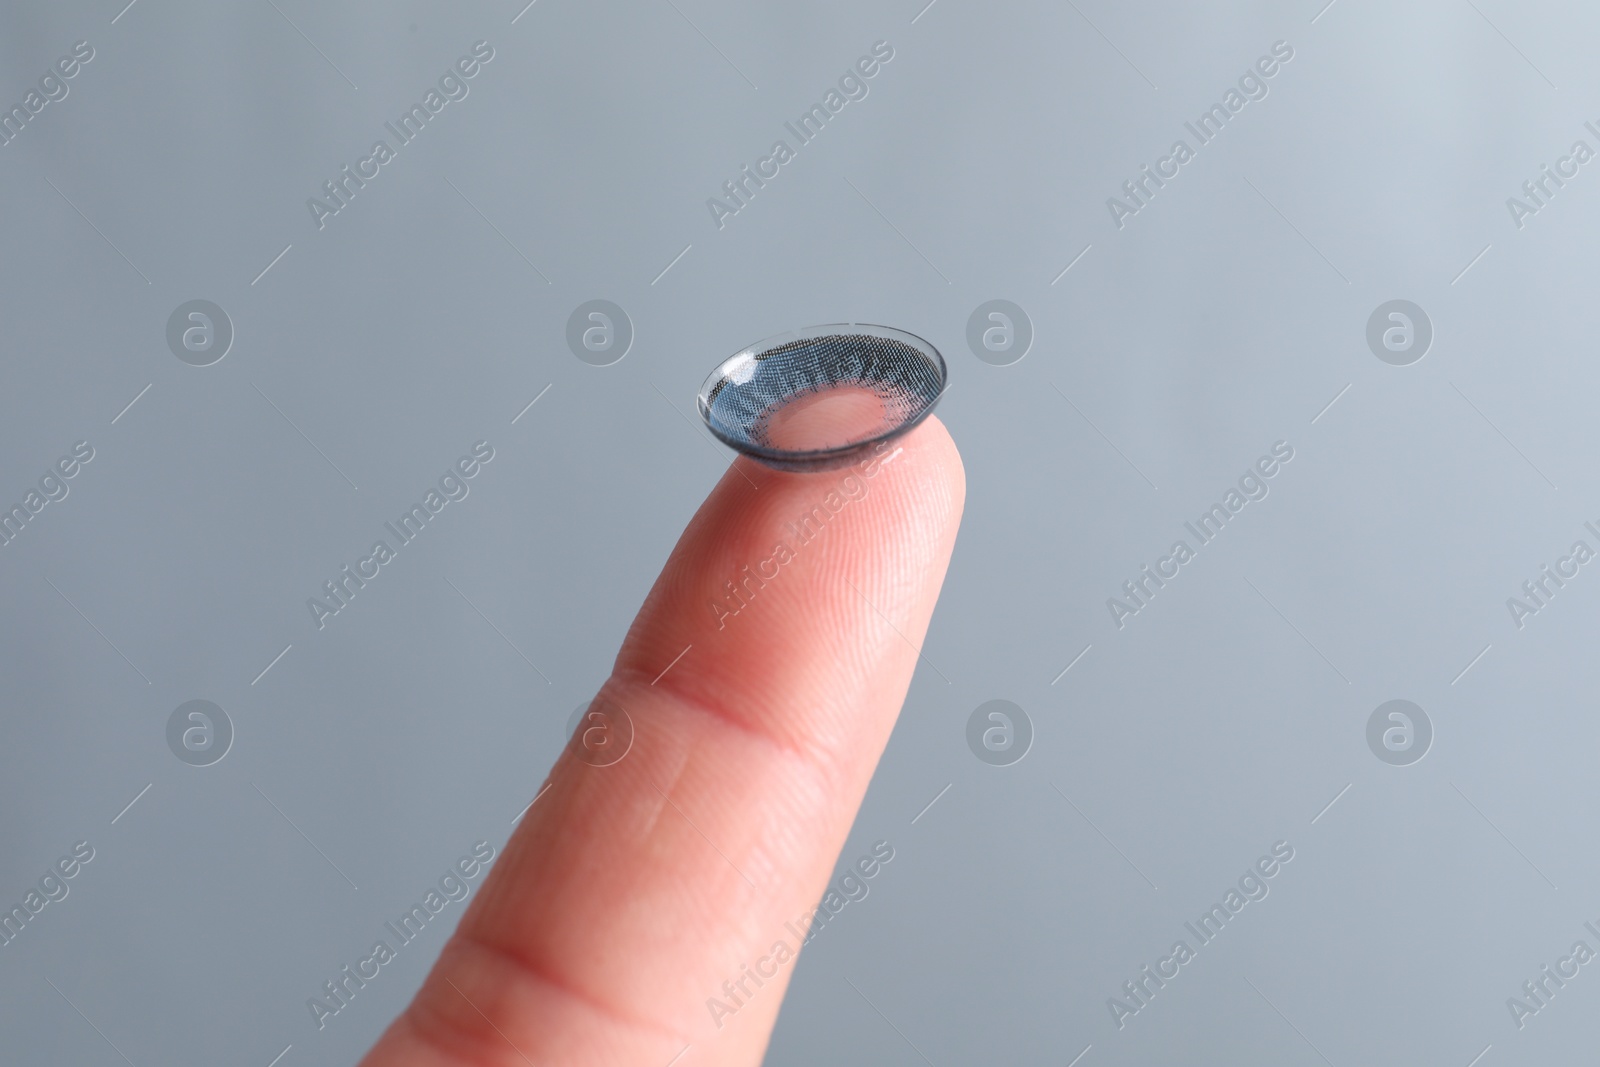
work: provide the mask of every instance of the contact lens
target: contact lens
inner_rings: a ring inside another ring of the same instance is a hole
[[[721,363],[706,380],[698,396],[698,410],[712,434],[731,447],[775,469],[804,472],[831,470],[859,461],[879,444],[911,430],[932,412],[947,384],[947,367],[940,353],[927,340],[895,329],[867,324],[832,324],[793,331],[751,345]]]

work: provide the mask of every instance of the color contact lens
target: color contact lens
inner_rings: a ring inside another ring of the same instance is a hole
[[[912,429],[932,412],[947,384],[947,366],[938,351],[922,338],[886,327],[864,324],[834,324],[807,328],[761,341],[725,360],[707,379],[698,395],[699,412],[713,434],[729,446],[769,466],[786,471],[825,471],[855,463],[879,444]]]

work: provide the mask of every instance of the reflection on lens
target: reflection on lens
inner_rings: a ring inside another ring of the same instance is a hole
[[[756,343],[723,362],[705,382],[698,397],[698,409],[712,433],[729,446],[778,470],[819,471],[846,466],[863,457],[873,446],[910,430],[931,413],[946,385],[947,366],[935,347],[917,336],[884,327],[862,324],[836,324],[809,328]]]

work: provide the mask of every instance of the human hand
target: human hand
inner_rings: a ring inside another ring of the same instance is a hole
[[[582,730],[571,740],[416,997],[362,1061],[362,1067],[712,1067],[754,1067],[762,1058],[795,962],[772,950],[795,939],[785,925],[810,914],[824,889],[904,699],[950,557],[964,501],[964,474],[956,448],[942,424],[932,417],[864,465],[820,474],[783,474],[737,458],[685,530],[627,636],[599,697],[625,709],[635,732],[625,758],[605,767],[583,759]],[[729,1016],[708,1011],[708,998],[727,1002],[723,985],[761,957],[776,967]],[[729,583],[739,583],[742,600],[729,598]]]

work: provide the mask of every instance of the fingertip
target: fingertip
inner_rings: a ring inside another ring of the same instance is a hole
[[[926,463],[930,472],[942,478],[947,486],[955,517],[959,517],[964,505],[966,481],[964,465],[956,442],[943,422],[935,415],[930,415],[924,423],[907,435],[908,441],[913,441],[925,457],[922,462]]]
[[[963,508],[966,483],[964,465],[958,448],[946,425],[935,415],[930,414],[922,423],[899,438],[892,440],[870,463],[869,469],[874,473],[894,461],[904,469],[915,468],[926,487],[938,490],[937,496],[949,500],[957,517]],[[818,484],[820,472],[792,472],[773,469],[747,456],[739,455],[723,479],[729,489],[755,491],[778,489],[780,496],[784,491]],[[916,489],[913,482],[901,491]]]

